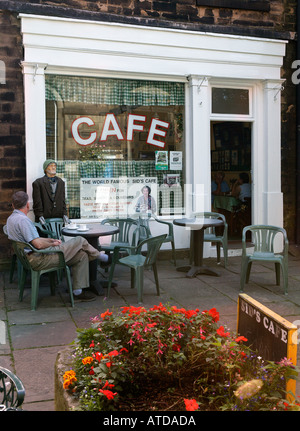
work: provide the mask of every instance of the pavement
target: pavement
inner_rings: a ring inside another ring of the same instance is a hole
[[[28,411],[54,411],[54,367],[58,352],[64,350],[76,337],[76,329],[89,327],[91,318],[108,309],[117,309],[122,306],[137,305],[137,296],[135,290],[130,288],[130,269],[117,265],[114,280],[118,285],[111,291],[110,299],[105,296],[97,296],[95,302],[77,303],[71,308],[64,280],[58,285],[55,296],[51,296],[47,275],[41,278],[37,311],[30,311],[30,280],[27,281],[23,301],[19,303],[16,272],[13,282],[9,283],[9,271],[0,271],[0,323],[4,322],[6,329],[6,336],[0,340],[0,364],[14,372],[22,381],[26,389],[25,401],[22,408]],[[220,314],[220,323],[235,333],[237,326],[237,305],[239,292],[241,257],[229,250],[229,262],[226,270],[222,263],[218,265],[215,258],[205,259],[205,263],[219,272],[220,276],[200,275],[192,279],[186,278],[185,273],[178,272],[171,261],[159,258],[158,267],[161,295],[157,297],[152,271],[145,271],[143,306],[148,307],[161,303],[191,309],[198,308],[203,310],[216,307]],[[296,247],[289,255],[289,293],[285,297],[282,285],[276,286],[274,266],[267,264],[253,264],[249,282],[243,292],[290,322],[300,325],[300,254]],[[107,275],[103,269],[98,272],[99,281],[104,280]],[[187,264],[189,259],[178,259],[177,266]],[[296,395],[300,395],[300,378],[297,384]],[[300,354],[298,350],[298,364]]]

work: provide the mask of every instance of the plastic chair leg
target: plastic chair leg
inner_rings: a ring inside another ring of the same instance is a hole
[[[27,277],[27,272],[22,266],[22,269],[18,278],[19,296],[19,301],[21,302],[23,299],[23,295],[25,282]]]
[[[283,274],[283,282],[285,295],[289,294],[288,293],[288,269],[284,267],[284,265],[282,266]]]
[[[220,258],[220,253],[221,255],[220,250],[220,244],[219,241],[216,245],[217,253],[217,263],[220,263],[221,259]]]
[[[66,274],[67,284],[70,296],[71,306],[74,307],[74,300],[72,288],[71,276],[69,267],[66,267]]]
[[[228,256],[228,251],[227,246],[223,244],[224,261],[224,267],[227,268]]]
[[[107,294],[107,298],[109,298],[111,286],[114,273],[115,265],[114,259],[111,264],[110,269],[108,281]]]
[[[134,268],[131,268],[131,287],[132,289],[136,287],[136,273]]]
[[[281,265],[279,263],[275,263],[276,280],[276,283],[279,287],[280,283],[280,277]]]
[[[55,296],[56,280],[56,272],[51,272],[49,273],[50,287],[51,295],[54,296]]]
[[[136,285],[138,297],[138,303],[142,303],[143,292],[143,288],[144,274],[143,267],[137,267],[135,273],[136,281]]]
[[[152,266],[155,280],[157,293],[158,297],[160,295],[160,291],[159,282],[157,268],[156,264],[152,264],[154,265]]]
[[[246,285],[249,281],[251,268],[252,266],[252,262],[247,261],[249,262],[247,264],[246,279]]]
[[[34,311],[36,310],[37,304],[39,287],[40,273],[39,271],[31,271],[31,310]]]
[[[173,241],[171,241],[172,250],[172,254],[175,267],[176,265],[176,252],[175,245]]]

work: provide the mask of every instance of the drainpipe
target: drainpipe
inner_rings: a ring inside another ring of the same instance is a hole
[[[296,164],[297,162],[296,171],[296,244],[300,246],[300,83],[294,86],[296,87],[296,155],[297,159]],[[299,38],[300,32],[300,6],[298,2],[297,9],[297,21],[296,26],[297,36],[296,59],[300,61],[300,42]]]

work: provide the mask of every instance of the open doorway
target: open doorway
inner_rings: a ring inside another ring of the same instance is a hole
[[[221,213],[225,215],[228,225],[228,240],[241,240],[243,227],[251,224],[251,122],[221,121],[211,121],[211,157],[212,203],[212,211]]]

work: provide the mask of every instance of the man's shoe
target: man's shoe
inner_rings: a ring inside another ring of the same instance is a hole
[[[87,289],[83,289],[81,294],[79,295],[73,295],[75,301],[80,302],[87,302],[94,301],[96,298],[93,294],[87,291],[85,290]]]

